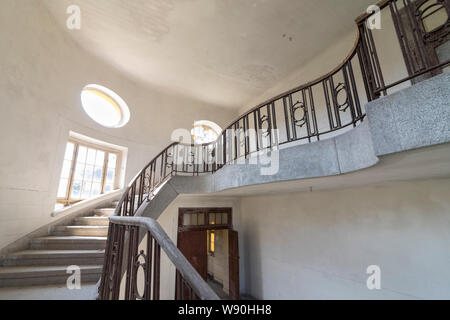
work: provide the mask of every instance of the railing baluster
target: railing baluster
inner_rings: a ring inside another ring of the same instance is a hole
[[[329,79],[330,83],[330,87],[332,95],[333,108],[334,112],[334,117],[333,124],[335,119],[336,120],[336,124],[334,125],[332,129],[333,129],[341,127],[340,111],[339,111],[337,99],[337,94],[336,87],[334,83],[333,74]]]
[[[153,274],[154,272],[153,279],[153,300],[159,300],[160,298],[160,247],[158,243],[155,243],[154,258],[154,265]]]
[[[319,142],[320,138],[317,121],[315,108],[314,99],[313,95],[312,86],[309,86],[308,89],[310,100],[312,117],[313,121],[314,133],[317,137],[317,138]]]
[[[348,64],[347,64],[343,67],[343,71],[342,69],[344,79],[345,89],[347,97],[347,101],[351,114],[353,125],[355,128],[356,124],[356,117],[354,105],[353,101],[352,90],[349,83],[347,67]]]
[[[289,97],[289,105],[291,120],[292,136],[292,140],[297,140],[297,131],[296,127],[294,106],[292,94],[290,94]]]
[[[307,131],[308,141],[311,142],[311,138],[312,134],[311,132],[309,115],[307,99],[306,98],[305,90],[302,90],[302,96],[304,107],[304,114],[306,127]]]
[[[147,232],[147,244],[146,265],[146,277],[145,290],[145,294],[144,299],[147,300],[151,300],[151,294],[152,286],[151,288],[152,280],[152,264],[153,242],[153,238],[150,232],[148,230]]]
[[[350,60],[348,64],[348,69],[350,76],[350,80],[354,98],[355,105],[355,109],[356,117],[358,120],[362,117],[362,114],[360,100],[356,84],[354,73],[352,65],[352,61]]]
[[[256,151],[257,153],[260,149],[259,132],[259,108],[258,110],[253,112],[254,120],[255,133]]]
[[[125,226],[118,226],[118,228],[116,228],[116,233],[117,247],[116,258],[114,262],[113,263],[113,268],[115,268],[113,283],[113,287],[112,298],[113,300],[117,300],[119,299],[120,289],[120,285],[122,272],[122,268],[123,248],[124,238]]]

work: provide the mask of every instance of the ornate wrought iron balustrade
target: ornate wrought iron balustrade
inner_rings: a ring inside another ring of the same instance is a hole
[[[130,183],[119,202],[115,212],[115,216],[134,216],[145,201],[150,201],[159,188],[174,175],[197,175],[213,173],[220,169],[226,164],[291,142],[310,143],[340,133],[346,128],[355,127],[365,119],[364,104],[389,94],[392,89],[408,81],[414,83],[428,77],[434,76],[450,64],[449,60],[440,62],[435,49],[450,39],[450,0],[383,0],[378,5],[381,14],[391,16],[406,70],[408,75],[385,84],[385,73],[386,69],[380,61],[378,53],[383,51],[383,47],[377,47],[374,32],[367,23],[376,13],[362,15],[356,19],[357,29],[357,36],[354,46],[342,63],[329,73],[313,81],[283,93],[261,104],[247,112],[227,127],[215,142],[203,145],[189,145],[173,143],[156,156]],[[440,25],[431,30],[426,27],[425,19],[436,12],[448,18]],[[122,226],[112,225],[113,233],[108,236],[108,250],[112,250],[116,237],[123,233]],[[104,276],[111,277],[113,260],[106,260],[104,267]],[[123,257],[115,256],[119,260]]]
[[[105,255],[105,262],[99,290],[99,300],[117,300],[121,298],[127,300],[159,300],[161,296],[161,273],[168,270],[161,270],[161,251],[165,252],[176,271],[176,275],[181,281],[176,282],[181,286],[173,298],[179,300],[218,300],[219,298],[178,249],[158,223],[154,219],[139,217],[111,217],[108,239]],[[165,286],[167,295],[170,291],[169,286]],[[174,277],[173,288],[175,285],[175,273]]]

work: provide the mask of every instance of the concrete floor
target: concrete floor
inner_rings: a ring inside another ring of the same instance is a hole
[[[209,279],[207,281],[208,285],[212,288],[219,297],[220,299],[225,300],[230,300],[230,298],[223,290],[223,286],[217,282],[213,280]]]
[[[0,300],[94,300],[96,296],[96,283],[82,285],[81,290],[71,290],[67,289],[66,285],[37,286],[27,287],[0,288]]]

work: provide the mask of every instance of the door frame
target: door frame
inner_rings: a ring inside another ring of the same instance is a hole
[[[232,211],[232,207],[214,207],[210,208],[204,207],[199,208],[179,208],[178,213],[177,243],[178,249],[180,245],[179,240],[180,239],[179,234],[184,232],[195,231],[204,231],[205,233],[209,230],[229,230],[238,233],[233,228]],[[183,226],[183,218],[185,214],[194,214],[192,213],[204,214],[204,224],[200,225],[195,225]],[[209,224],[209,214],[213,213],[226,213],[228,216],[227,223],[215,224]],[[237,264],[237,277],[239,280],[239,262]],[[235,299],[239,299],[239,294],[234,293]],[[239,253],[237,252],[238,256],[235,258],[239,261]],[[230,273],[230,260],[229,262],[228,269]],[[229,273],[229,282],[232,277]],[[176,282],[176,286],[178,289],[178,285]],[[228,253],[230,255],[230,248]]]

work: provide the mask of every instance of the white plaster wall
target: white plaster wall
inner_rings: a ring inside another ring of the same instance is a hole
[[[450,299],[450,199],[450,178],[421,181],[402,182],[342,190],[247,197],[241,199],[240,233],[244,241],[244,252],[240,254],[245,260],[245,291],[257,298],[266,299]],[[366,286],[366,268],[370,265],[380,265],[382,290],[369,291]]]
[[[74,43],[68,32],[77,32],[59,28],[39,1],[17,0],[3,0],[0,6],[0,68],[2,75],[0,79],[0,178],[0,248],[43,225],[51,222],[51,214],[56,196],[65,145],[70,130],[96,139],[129,148],[125,184],[164,147],[170,143],[170,135],[175,128],[190,128],[195,120],[209,119],[224,127],[235,116],[235,112],[212,106],[176,95],[169,95],[131,80],[100,60],[89,55]],[[80,102],[80,91],[88,83],[101,84],[115,91],[127,102],[131,110],[131,120],[125,127],[118,129],[106,129],[93,122],[82,110]]]
[[[200,208],[217,207],[232,208],[232,212],[233,226],[235,230],[239,231],[240,221],[240,201],[236,198],[231,198],[207,196],[180,195],[175,199],[159,218],[158,221],[175,244],[177,243],[178,225],[178,220],[179,208]],[[161,299],[173,299],[175,292],[175,269],[170,261],[163,252],[161,255]],[[240,251],[243,249],[242,244],[241,237],[239,237],[240,243],[239,242]],[[242,289],[243,275],[241,272],[241,287]],[[243,268],[241,254],[240,268]]]

